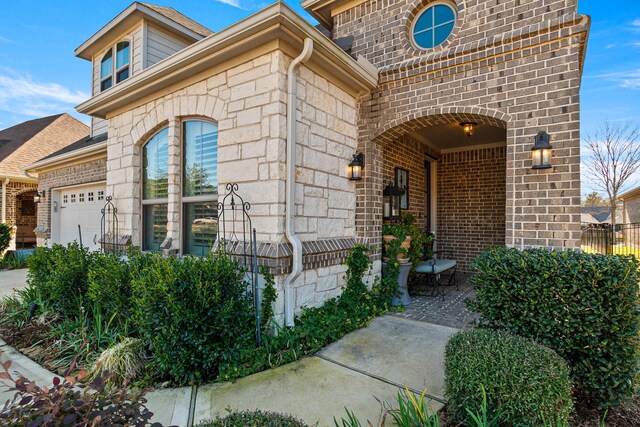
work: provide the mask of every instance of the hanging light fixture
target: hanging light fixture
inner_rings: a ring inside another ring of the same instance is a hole
[[[348,175],[350,180],[357,181],[362,179],[362,171],[365,165],[365,158],[364,153],[353,154],[353,158],[348,167]]]
[[[473,122],[461,122],[460,125],[462,127],[464,132],[467,137],[471,137],[472,136],[474,132],[475,126],[477,126],[477,123]]]
[[[40,203],[45,197],[46,192],[47,191],[43,190],[41,195],[36,189],[36,192],[34,196],[33,202],[36,204]]]
[[[535,143],[531,150],[532,152],[532,169],[547,169],[552,167],[551,165],[552,147],[550,144],[550,136],[544,131],[540,131],[535,138]]]

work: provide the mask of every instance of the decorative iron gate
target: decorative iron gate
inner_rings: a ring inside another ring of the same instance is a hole
[[[123,250],[119,240],[119,225],[117,215],[117,209],[112,201],[112,196],[107,196],[105,205],[101,210],[102,217],[101,220],[100,243],[102,251],[106,253],[119,253]]]
[[[249,284],[248,291],[253,299],[256,323],[256,338],[259,346],[261,343],[261,321],[260,317],[261,305],[261,297],[258,285],[258,266],[257,253],[256,230],[252,226],[251,218],[249,214],[251,207],[250,203],[245,201],[238,193],[239,187],[237,183],[227,183],[226,188],[226,195],[218,204],[218,226],[216,242],[216,249],[221,248],[238,260],[245,271]]]

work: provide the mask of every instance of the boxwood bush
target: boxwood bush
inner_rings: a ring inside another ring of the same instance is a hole
[[[550,422],[554,425],[567,425],[572,409],[571,384],[568,367],[565,361],[550,349],[524,338],[512,335],[506,332],[478,329],[458,333],[451,338],[445,349],[445,394],[448,400],[447,410],[454,420],[460,423],[468,421],[468,410],[474,413],[480,413],[483,402],[483,387],[486,392],[487,412],[489,419],[500,419],[500,426],[539,426]]]
[[[516,249],[496,248],[483,253],[473,265],[477,273],[472,279],[476,289],[477,301],[470,303],[470,308],[482,315],[481,324],[493,328],[501,328],[522,336],[532,338],[552,348],[570,364],[575,385],[592,397],[600,408],[616,407],[632,396],[639,369],[640,341],[640,262],[633,257],[581,253],[577,251],[550,251],[539,249],[520,251]]]
[[[218,253],[215,258],[207,257],[162,258],[158,253],[148,257],[146,265],[132,281],[136,297],[134,318],[142,338],[151,350],[153,361],[162,373],[168,375],[177,383],[200,383],[217,376],[220,365],[237,362],[245,349],[255,347],[254,320],[252,301],[246,293],[246,285],[243,280],[244,275],[237,263],[224,253]]]
[[[56,244],[49,248],[39,247],[27,259],[28,269],[27,279],[30,286],[35,289],[47,304],[47,308],[66,316],[81,316],[83,304],[86,298],[88,286],[87,281],[87,273],[94,264],[95,255],[74,242],[66,246]]]

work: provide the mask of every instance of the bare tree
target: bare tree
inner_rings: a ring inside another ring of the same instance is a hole
[[[586,167],[585,174],[591,181],[594,186],[608,195],[608,201],[611,211],[611,224],[615,228],[615,213],[619,195],[633,183],[632,177],[640,168],[640,125],[629,122],[605,122],[592,134],[585,137],[586,156],[585,161]]]

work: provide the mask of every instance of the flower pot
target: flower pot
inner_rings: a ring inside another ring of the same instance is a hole
[[[405,249],[408,252],[410,248],[412,236],[406,236],[404,240],[401,244],[401,247]],[[393,240],[397,240],[398,238],[392,235],[383,235],[383,239],[385,243],[387,243]],[[404,258],[402,254],[398,254],[397,257],[398,261],[402,264],[405,264],[409,262],[409,258]],[[383,259],[386,263],[388,261],[388,257],[384,257]]]

